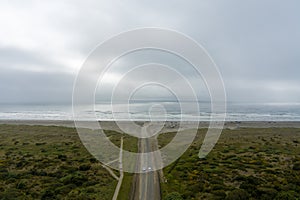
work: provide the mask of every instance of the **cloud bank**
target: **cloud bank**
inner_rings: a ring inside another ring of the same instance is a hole
[[[248,0],[242,1],[234,0],[222,1],[218,0],[206,1],[147,1],[78,1],[19,1],[14,0],[1,2],[0,13],[0,103],[67,103],[71,101],[73,82],[77,73],[88,54],[100,43],[114,35],[124,31],[140,27],[159,27],[177,30],[188,35],[204,46],[217,64],[223,77],[229,101],[264,102],[300,102],[300,27],[299,23],[300,15],[299,11],[300,2],[296,0],[281,1],[277,0]],[[188,68],[188,66],[180,65],[173,59],[169,59],[168,63],[179,68]],[[147,56],[139,55],[131,59],[147,61]],[[122,69],[111,71],[115,78],[122,74]],[[102,95],[109,95],[110,85],[108,81],[106,90]],[[193,79],[193,73],[186,69],[185,75]],[[199,95],[204,94],[203,85],[199,85]],[[148,92],[155,94],[158,90],[152,89]],[[162,60],[166,58],[153,57]],[[109,80],[114,80],[111,74]]]

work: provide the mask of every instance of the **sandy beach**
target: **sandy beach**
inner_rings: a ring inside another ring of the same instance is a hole
[[[238,121],[232,122],[226,121],[223,129],[251,128],[300,128],[300,121],[243,121]],[[26,125],[33,125],[52,126],[75,127],[74,121],[54,120],[0,120],[0,124]],[[121,131],[115,121],[100,121],[101,128],[106,130],[110,130]],[[164,127],[163,132],[167,131],[171,131],[178,128],[180,122],[172,121],[166,122]],[[181,128],[186,129],[194,128],[198,122],[181,122]],[[208,128],[209,122],[199,122],[199,128]],[[138,124],[145,123],[143,122],[135,122]]]

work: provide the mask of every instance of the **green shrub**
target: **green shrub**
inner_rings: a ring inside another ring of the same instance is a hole
[[[248,192],[242,189],[236,189],[228,193],[227,197],[224,199],[229,200],[248,200],[250,196]]]
[[[298,196],[297,193],[293,191],[283,191],[279,193],[278,193],[274,200],[294,200],[299,198],[299,194]]]
[[[59,194],[67,194],[72,190],[77,187],[75,184],[70,184],[66,185],[59,187],[55,189],[55,192]]]
[[[45,145],[47,143],[45,142],[38,142],[34,144],[37,146]]]
[[[14,188],[9,188],[3,192],[0,192],[0,194],[1,200],[5,200],[18,199],[25,199],[24,194],[23,194],[18,190]]]
[[[80,186],[89,179],[86,178],[86,177],[79,173],[74,173],[76,174],[71,174],[64,177],[59,180],[64,184],[75,184],[76,186]]]
[[[213,190],[211,193],[218,197],[218,199],[225,199],[226,195],[225,191],[223,190]]]
[[[269,186],[265,187],[258,188],[258,196],[260,196],[260,199],[274,199],[277,193],[278,193],[277,190],[274,189]]]
[[[191,185],[190,187],[189,185],[189,190],[195,192],[202,192],[204,189],[204,182],[199,181],[199,182],[196,183]]]
[[[193,199],[195,196],[195,192],[190,190],[188,190],[184,191],[184,193],[180,196],[184,199]]]
[[[85,164],[81,165],[79,167],[80,172],[81,171],[86,171],[90,169],[91,169],[91,165]]]
[[[16,186],[17,189],[21,189],[21,190],[26,188],[27,185],[26,182],[21,180],[21,181],[18,182]]]
[[[65,155],[61,155],[61,154],[56,157],[62,161],[66,161],[67,160],[67,156]]]
[[[176,192],[174,192],[167,194],[167,196],[163,199],[166,200],[183,200],[183,199],[180,194]]]
[[[213,191],[216,190],[226,190],[227,189],[226,186],[219,184],[214,184],[216,185],[212,185],[212,189]]]
[[[293,170],[300,170],[300,162],[296,162],[293,166]]]
[[[42,200],[52,200],[57,199],[54,191],[50,189],[46,189],[43,193],[41,199]]]
[[[99,182],[100,181],[91,180],[89,181],[87,181],[81,186],[85,187],[97,185]]]

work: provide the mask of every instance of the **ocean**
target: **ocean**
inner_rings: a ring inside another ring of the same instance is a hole
[[[155,120],[159,121],[163,120],[172,121],[209,121],[211,112],[210,109],[210,103],[206,102],[199,102],[200,112],[196,111],[192,105],[196,102],[185,102],[180,105],[184,104],[185,112],[181,111],[179,102],[135,102],[128,105],[122,103],[114,104],[113,109],[110,103],[99,103],[95,105],[95,111],[86,107],[82,106],[80,113],[82,120],[87,120],[94,116],[99,120],[107,121],[118,120],[129,120],[144,121]],[[300,103],[231,103],[227,103],[226,121],[300,121]],[[73,120],[72,105],[44,105],[40,104],[36,105],[32,104],[21,105],[9,104],[0,104],[0,120]],[[164,110],[161,109],[163,106]]]

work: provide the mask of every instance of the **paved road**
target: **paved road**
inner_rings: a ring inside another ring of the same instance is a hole
[[[160,200],[161,198],[159,175],[158,171],[153,171],[151,170],[155,168],[154,166],[156,163],[157,158],[156,157],[149,154],[148,156],[141,156],[137,166],[140,170],[144,172],[145,173],[136,174],[135,179],[136,184],[134,186],[134,191],[135,191],[132,199],[137,200]],[[139,139],[139,151],[140,153],[144,153],[151,152],[157,149],[156,144],[157,144],[154,138],[143,138]]]
[[[123,166],[123,137],[121,137],[120,153],[119,156],[119,165],[120,177],[119,177],[117,186],[115,190],[114,197],[113,195],[113,200],[117,200],[119,193],[122,183],[124,177]]]

